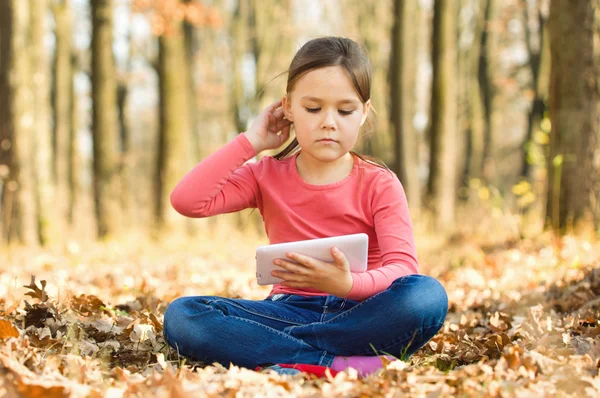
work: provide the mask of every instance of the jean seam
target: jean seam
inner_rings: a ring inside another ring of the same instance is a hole
[[[374,295],[359,303],[353,307],[339,314],[332,318],[327,321],[323,321],[319,323],[327,324],[332,322],[338,319],[338,318],[342,318],[346,316],[356,309],[357,308],[358,308],[362,305],[375,297],[380,294],[384,292],[385,291],[383,291]]]
[[[327,357],[327,351],[323,350],[323,352],[318,362],[319,367],[320,366],[324,366],[323,364],[323,360],[324,362],[326,355]]]
[[[327,321],[321,322],[325,324],[330,323],[338,319],[338,318],[342,318],[347,316],[353,311],[360,306],[388,290],[389,288],[369,297],[361,302],[350,309],[334,317]],[[394,285],[402,285],[407,277],[414,275],[420,275],[418,274],[413,274],[409,275],[405,275],[396,279],[390,286]]]
[[[289,300],[293,295],[292,294],[280,293],[276,293],[276,294],[269,296],[265,299],[265,300],[273,302],[285,302]],[[274,300],[271,298],[278,295],[283,296],[288,296],[286,297],[282,297],[275,300]],[[270,300],[267,300],[268,299]]]
[[[347,299],[343,299],[342,303],[340,307],[340,308],[333,312],[325,312],[329,314],[337,312],[342,311],[345,306],[347,302]]]
[[[253,311],[241,306],[234,302],[231,302],[226,300],[222,300],[216,299],[211,302],[224,302],[230,304],[235,307],[241,310],[245,311],[254,315],[270,319],[299,326],[303,325],[303,323],[297,320],[292,319],[283,317],[276,317]]]
[[[311,345],[300,339],[298,339],[292,336],[280,331],[276,329],[252,320],[247,319],[235,316],[231,317],[248,323],[257,325],[285,338],[292,341],[314,349],[318,351],[322,350]]]

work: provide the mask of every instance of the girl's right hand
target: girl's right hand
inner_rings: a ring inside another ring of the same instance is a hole
[[[257,154],[264,150],[278,148],[289,138],[291,122],[285,119],[281,100],[266,107],[263,111],[254,121],[249,129],[244,133],[256,151]],[[276,134],[281,130],[281,134]]]

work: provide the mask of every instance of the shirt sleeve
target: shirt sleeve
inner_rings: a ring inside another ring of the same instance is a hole
[[[195,218],[207,217],[219,214],[233,212],[252,207],[257,207],[258,185],[250,164],[243,164],[256,155],[256,152],[244,134],[239,134],[231,141],[199,163],[181,179],[170,195],[170,201],[173,208],[182,215]]]
[[[389,173],[383,173],[375,180],[371,201],[375,230],[381,253],[382,266],[362,273],[352,273],[353,285],[346,297],[353,300],[361,301],[388,288],[394,280],[403,276],[418,273],[418,265],[413,230],[406,197],[403,187],[395,174]]]

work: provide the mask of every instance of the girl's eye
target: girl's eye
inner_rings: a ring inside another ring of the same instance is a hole
[[[338,112],[342,115],[349,115],[353,113],[355,111],[353,110],[338,110]],[[320,108],[304,108],[310,113],[316,113],[320,111],[322,109]]]

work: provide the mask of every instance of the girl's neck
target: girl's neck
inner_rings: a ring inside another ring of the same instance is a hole
[[[335,183],[347,177],[351,173],[354,166],[354,157],[350,152],[334,161],[330,162],[323,162],[301,151],[296,158],[296,167],[299,174],[306,183],[314,185],[322,185]]]

